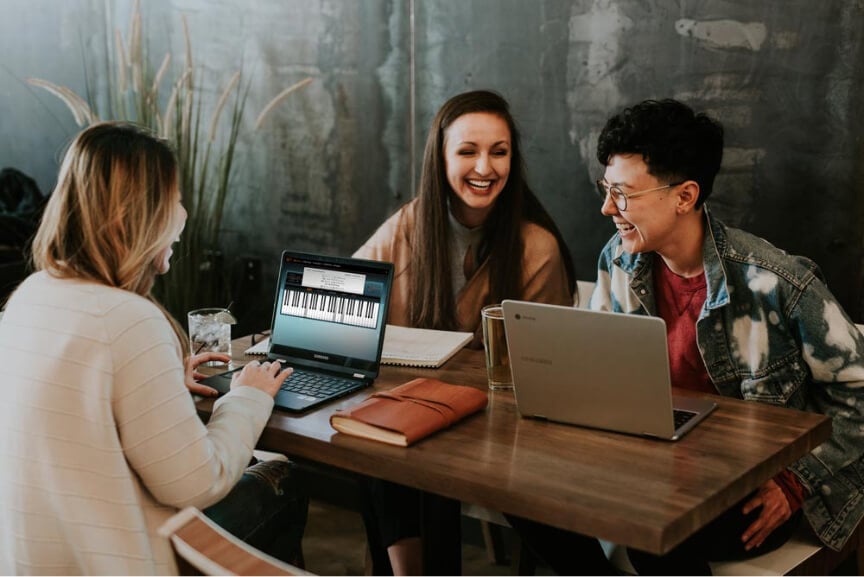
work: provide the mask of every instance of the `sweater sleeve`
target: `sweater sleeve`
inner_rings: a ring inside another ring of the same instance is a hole
[[[406,235],[406,208],[404,207],[387,219],[359,249],[353,254],[353,258],[359,258],[389,262],[394,262],[397,242]]]
[[[522,299],[530,301],[557,305],[572,306],[574,302],[572,293],[569,287],[567,272],[557,240],[552,234],[537,225],[530,224],[523,233],[525,243],[523,264],[524,280]]]
[[[248,387],[239,387],[218,401],[207,427],[198,417],[193,400],[184,383],[184,372],[176,340],[168,322],[152,304],[144,300],[105,320],[111,338],[114,384],[112,405],[120,442],[128,462],[158,502],[176,507],[194,506],[202,509],[215,503],[228,493],[241,476],[272,410],[273,400],[264,392]]]
[[[388,244],[383,243],[388,239],[382,238],[382,231],[380,227],[366,242],[353,253],[353,258],[359,258],[363,259],[385,261],[390,260],[387,253]]]

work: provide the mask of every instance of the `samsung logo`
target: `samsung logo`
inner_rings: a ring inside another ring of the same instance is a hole
[[[527,356],[521,356],[522,360],[532,363],[538,364],[549,365],[551,366],[553,364],[551,359],[542,358]]]
[[[329,360],[329,356],[320,354],[313,354],[313,357],[317,359],[324,360],[326,361]]]

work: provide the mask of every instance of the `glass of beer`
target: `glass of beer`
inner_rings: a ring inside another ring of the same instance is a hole
[[[512,389],[513,385],[506,339],[503,312],[501,305],[496,304],[485,306],[481,311],[483,337],[489,388],[493,390]]]

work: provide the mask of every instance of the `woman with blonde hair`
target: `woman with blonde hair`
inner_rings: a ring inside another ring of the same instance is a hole
[[[305,521],[306,500],[295,491],[289,463],[262,463],[246,469],[258,438],[271,413],[275,392],[292,371],[267,363],[251,363],[235,376],[231,391],[216,403],[208,425],[200,422],[189,390],[207,395],[211,390],[195,383],[195,368],[206,360],[230,360],[227,356],[210,353],[190,357],[188,340],[182,328],[150,295],[155,278],[169,269],[173,243],[177,241],[187,219],[178,185],[177,160],[168,144],[139,127],[123,123],[99,123],[80,132],[64,156],[57,183],[33,243],[34,273],[10,296],[0,328],[0,381],[5,397],[0,410],[0,574],[164,574],[177,572],[168,540],[157,536],[157,528],[179,508],[195,505],[234,534],[289,561],[296,557]]]

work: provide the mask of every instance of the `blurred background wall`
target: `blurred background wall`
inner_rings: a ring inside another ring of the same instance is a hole
[[[438,107],[449,97],[467,89],[492,88],[509,99],[522,131],[530,182],[561,228],[573,254],[578,278],[594,280],[597,253],[614,230],[600,212],[591,182],[603,173],[594,153],[597,135],[610,114],[646,98],[675,97],[723,121],[728,145],[711,206],[728,224],[745,228],[792,252],[809,256],[821,266],[834,293],[856,322],[864,322],[864,58],[864,2],[857,0],[459,0],[149,0],[141,4],[144,36],[154,68],[169,51],[178,67],[185,51],[181,15],[185,15],[201,85],[212,91],[211,107],[233,73],[241,68],[250,86],[221,247],[245,331],[268,325],[278,256],[286,248],[350,255],[396,208],[413,196],[428,125]],[[105,55],[112,50],[114,29],[126,33],[134,4],[125,0],[5,0],[0,7],[0,167],[14,167],[35,178],[44,194],[54,186],[61,151],[79,128],[60,100],[24,81],[37,76],[86,94],[85,71],[98,92],[106,83]],[[275,109],[261,128],[254,131],[255,116],[281,89],[309,75],[315,80]]]

